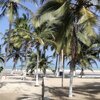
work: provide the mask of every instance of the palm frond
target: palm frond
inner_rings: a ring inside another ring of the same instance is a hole
[[[39,15],[43,15],[45,13],[53,11],[58,9],[61,5],[60,3],[55,0],[51,0],[47,2],[46,3],[46,4],[41,7],[38,11],[37,14]]]

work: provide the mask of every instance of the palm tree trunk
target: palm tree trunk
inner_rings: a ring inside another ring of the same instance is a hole
[[[4,71],[6,67],[6,56],[4,56],[4,62],[3,69],[4,67],[3,71],[0,72],[0,81],[1,81],[3,74]]]
[[[21,69],[20,67],[21,72],[24,66],[23,63],[24,65],[24,61],[22,59],[21,64]]]
[[[37,51],[37,60],[36,73],[36,84],[34,85],[38,86],[39,85],[38,78],[38,73],[39,61],[39,55]]]
[[[12,71],[13,70],[17,69],[16,68],[17,61],[15,61],[13,67]]]
[[[73,79],[74,73],[74,69],[71,65],[70,72],[70,76],[69,89],[69,97],[72,97],[73,95]]]
[[[69,89],[69,97],[72,97],[73,95],[73,81],[75,68],[75,61],[73,59],[70,64],[70,76]]]
[[[70,63],[70,79],[69,92],[69,97],[72,97],[73,95],[73,86],[72,88],[73,84],[73,77],[75,69],[77,58],[77,38],[76,34],[78,29],[76,22],[78,20],[75,20],[75,22],[73,26],[72,38],[71,43],[71,59],[72,59]]]
[[[45,90],[44,80],[45,78],[43,76],[42,81],[42,100],[44,100],[44,96]]]
[[[26,73],[28,60],[27,54],[28,50],[28,48],[26,48],[25,53],[25,64],[24,68],[25,66],[24,70],[22,66],[21,70],[23,75],[23,79],[22,77],[23,80],[26,79]],[[21,66],[23,63],[24,62],[21,62]]]
[[[57,68],[58,58],[58,54],[56,54],[56,60],[55,71],[55,75],[56,73]]]
[[[6,64],[7,56],[5,54],[4,61],[4,68],[6,68]]]
[[[27,69],[28,57],[27,55],[28,49],[26,51],[26,56],[25,54],[26,58],[26,60],[25,63],[26,61],[25,67],[25,71]]]
[[[11,21],[10,23],[9,21],[9,27],[8,40],[8,45],[7,52],[6,56],[8,56],[10,47],[10,33],[12,25]]]
[[[56,57],[56,61],[55,72],[56,77],[57,77],[59,73],[58,70],[58,66],[59,54],[57,54]]]
[[[61,65],[62,69],[61,67],[62,73],[62,80],[61,85],[63,88],[63,84],[64,74],[64,59],[63,48],[61,51]]]
[[[59,54],[59,56],[58,59],[59,57],[58,61],[58,65],[57,74],[57,78],[60,74],[60,66],[61,68],[60,64],[61,66],[60,56]]]
[[[43,71],[45,78],[46,76],[46,68],[44,68]]]
[[[11,73],[12,75],[14,72],[14,71],[16,68],[17,61],[14,61],[14,63]]]
[[[59,53],[58,60],[58,64],[57,73],[57,77],[60,76],[61,64],[61,57]]]

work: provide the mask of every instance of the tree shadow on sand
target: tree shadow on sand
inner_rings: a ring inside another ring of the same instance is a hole
[[[24,94],[22,95],[15,100],[41,100],[41,95],[37,94],[32,94],[30,95]]]
[[[2,89],[2,87],[7,85],[8,84],[20,84],[25,83],[26,85],[33,86],[34,84],[34,82],[29,82],[19,81],[15,82],[13,81],[11,82],[2,82],[0,83],[1,85],[0,89],[1,87]]]
[[[100,88],[100,82],[95,82],[93,83],[83,83],[86,85],[82,86],[78,86],[74,87],[74,91],[75,89],[74,93],[79,94],[85,96],[85,100],[100,100],[100,96],[99,97],[98,99],[97,96],[98,95],[100,95]]]
[[[100,93],[100,82],[95,82],[93,83],[84,83],[84,85],[78,86],[78,85],[73,87],[73,93],[74,91],[73,96],[72,98],[68,98],[68,87],[66,88],[67,87],[62,88],[60,87],[56,87],[50,88],[52,87],[45,87],[48,88],[49,92],[52,96],[53,97],[57,99],[50,99],[53,100],[100,100],[100,95],[99,97]]]

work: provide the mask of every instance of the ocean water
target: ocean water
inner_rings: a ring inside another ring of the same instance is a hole
[[[97,66],[93,66],[92,69],[93,70],[100,70],[100,64],[97,68]],[[6,66],[5,70],[6,69],[12,69],[14,67],[10,66]],[[16,66],[16,69],[21,69],[21,66]],[[69,70],[69,66],[65,67],[64,68],[64,69]],[[82,68],[78,67],[76,67],[76,71],[78,68],[78,70]],[[55,67],[53,66],[50,68],[55,69]],[[23,66],[23,68],[24,68],[24,67]]]
[[[5,69],[12,69],[14,67],[10,66],[6,66]],[[16,66],[16,69],[21,69],[21,66]]]

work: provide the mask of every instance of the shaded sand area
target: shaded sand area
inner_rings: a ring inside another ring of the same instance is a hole
[[[74,78],[73,90],[74,94],[73,92],[73,97],[70,99],[68,97],[68,93],[69,79],[64,79],[64,86],[65,87],[61,88],[61,79],[56,79],[58,78],[50,79],[51,78],[47,79],[45,83],[46,83],[47,88],[49,88],[49,92],[50,92],[48,96],[48,98],[52,98],[52,100],[96,100],[100,100],[100,78],[90,78],[92,79],[88,78],[81,78],[83,79],[79,78]]]
[[[64,86],[62,89],[61,84],[61,78],[56,78],[49,76],[51,77],[45,78],[45,100],[100,100],[100,79],[99,77],[93,78],[94,77],[90,78],[91,77],[85,78],[87,77],[83,78],[81,78],[75,77],[74,79],[73,90],[74,94],[73,92],[73,97],[69,99],[68,96],[68,90],[69,82],[69,78],[64,78]],[[41,100],[41,88],[42,90],[41,84],[42,82],[40,78],[39,83],[40,84],[39,87],[35,87],[35,79],[30,77],[27,77],[26,80],[22,80],[17,78],[18,79],[12,79],[8,77],[6,79],[2,81],[2,87],[0,89],[0,100]]]

